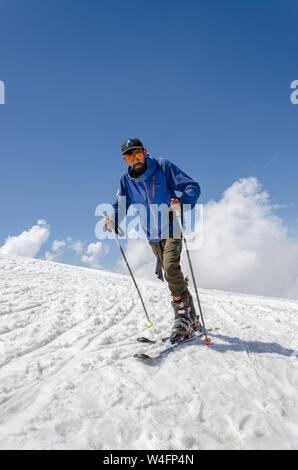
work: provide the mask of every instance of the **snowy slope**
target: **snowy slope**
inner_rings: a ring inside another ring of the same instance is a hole
[[[131,278],[125,276],[26,258],[0,256],[0,449],[286,449],[298,449],[298,301],[250,296],[216,291],[200,290],[207,328],[213,326],[213,346],[207,347],[199,340],[181,347],[160,361],[144,364],[132,358],[134,352],[147,350],[149,346],[136,343],[135,338],[140,335],[162,336],[171,329],[172,315],[167,288],[165,284],[138,280],[145,302],[155,324],[151,329],[145,328],[145,317]]]

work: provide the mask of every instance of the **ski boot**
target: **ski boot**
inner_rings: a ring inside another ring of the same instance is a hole
[[[192,329],[195,331],[203,332],[203,328],[200,322],[200,317],[196,314],[196,310],[194,306],[193,299],[191,293],[188,291],[189,302],[191,319],[192,319]],[[188,288],[189,282],[189,278],[187,275],[185,278],[185,283]]]
[[[193,317],[191,310],[190,303],[190,299],[189,295],[183,298],[181,297],[173,297],[171,304],[174,310],[175,319],[170,338],[171,344],[181,340],[190,335],[192,331]]]
[[[189,292],[188,294],[189,298],[190,314],[192,322],[192,329],[195,331],[203,331],[203,328],[200,322],[200,320],[199,316],[197,316],[193,301],[192,295]]]

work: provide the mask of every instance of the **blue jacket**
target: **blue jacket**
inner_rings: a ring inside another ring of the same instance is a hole
[[[193,208],[198,200],[200,193],[200,185],[187,175],[175,165],[164,158],[154,159],[148,153],[146,157],[147,168],[145,172],[137,178],[130,177],[130,167],[122,175],[116,201],[113,205],[115,213],[116,229],[132,204],[139,215],[142,227],[149,241],[154,242],[158,242],[164,238],[168,238],[169,234],[173,232],[173,222],[169,216],[169,203],[172,198],[177,197],[176,191],[183,193],[179,197],[182,204],[188,204]],[[126,196],[126,205],[123,205],[121,197]]]

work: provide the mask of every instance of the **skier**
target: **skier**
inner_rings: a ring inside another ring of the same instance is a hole
[[[114,230],[118,234],[118,227],[126,214],[131,204],[137,204],[146,209],[138,211],[141,223],[153,252],[157,259],[157,266],[162,265],[172,298],[171,304],[174,311],[175,320],[171,332],[171,342],[182,339],[199,326],[191,294],[188,290],[187,283],[183,275],[180,264],[180,260],[182,248],[182,241],[180,229],[176,230],[173,212],[183,212],[183,208],[186,203],[194,208],[200,194],[200,185],[187,175],[170,161],[162,158],[156,159],[152,158],[138,138],[126,139],[121,146],[122,156],[129,166],[127,171],[122,174],[116,200],[113,206],[115,215],[104,217],[104,225],[108,231]],[[126,196],[125,207],[121,207],[120,197]],[[180,198],[176,196],[176,191],[181,192]],[[159,209],[164,206],[166,210]]]

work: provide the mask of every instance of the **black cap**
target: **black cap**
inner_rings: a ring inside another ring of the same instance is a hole
[[[130,151],[136,148],[140,148],[144,149],[144,147],[142,143],[139,139],[135,138],[131,138],[133,139],[129,139],[125,140],[121,146],[122,153],[123,155],[129,151]]]

